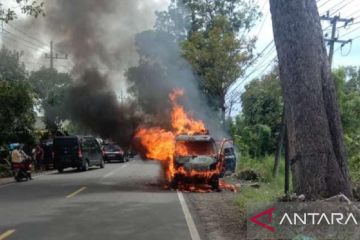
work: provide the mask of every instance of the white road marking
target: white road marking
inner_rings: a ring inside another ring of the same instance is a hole
[[[71,198],[75,196],[86,189],[87,189],[87,187],[83,187],[74,192],[66,196],[66,198]]]
[[[128,166],[130,164],[126,163],[128,164],[125,164],[115,170],[112,171],[103,176],[103,178],[107,178],[113,175],[122,169]]]
[[[15,234],[15,230],[13,229],[11,230],[9,230],[1,234],[0,235],[0,240],[4,240],[8,237],[12,235],[14,232]]]
[[[195,224],[189,210],[183,195],[182,192],[178,191],[177,192],[177,193],[182,209],[188,226],[191,237],[192,240],[201,240],[201,239]]]

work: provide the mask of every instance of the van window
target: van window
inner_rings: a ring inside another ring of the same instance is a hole
[[[78,143],[77,138],[55,138],[54,141],[54,149],[58,150],[60,149],[69,148],[73,148],[78,147]]]
[[[224,150],[224,154],[225,156],[229,156],[234,155],[234,149],[232,148],[225,148]]]
[[[93,139],[89,138],[84,138],[82,142],[82,148],[85,149],[91,149],[95,147],[96,147],[95,141]]]

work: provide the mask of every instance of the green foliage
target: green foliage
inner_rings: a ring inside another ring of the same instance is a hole
[[[40,70],[31,72],[31,73],[28,80],[33,88],[34,91],[39,99],[44,100],[48,98],[50,94],[59,90],[60,89],[68,87],[72,82],[72,79],[70,75],[66,73],[61,73],[54,69],[42,67]]]
[[[231,130],[234,141],[236,145],[240,151],[242,156],[260,157],[264,156],[269,153],[269,149],[271,149],[271,129],[266,125],[259,124],[251,125],[245,125],[243,118],[239,117],[235,120],[237,121],[231,125]]]
[[[262,183],[259,188],[245,187],[242,188],[235,200],[235,202],[239,205],[241,212],[245,213],[247,204],[250,204],[256,202],[273,202],[277,201],[280,197],[284,196],[283,186],[281,187],[278,185],[271,183]]]
[[[25,83],[13,81],[6,81],[0,80],[0,133],[1,131],[0,140],[0,145],[5,143],[16,142],[30,143],[34,142],[34,131],[33,126],[35,121],[35,117],[33,109],[33,96],[29,86]]]
[[[240,77],[244,74],[246,64],[248,64],[252,57],[253,42],[243,42],[237,38],[235,33],[232,29],[231,24],[225,17],[219,16],[214,19],[208,30],[201,30],[194,32],[188,40],[184,41],[182,48],[184,57],[189,61],[197,75],[200,76],[200,86],[204,93],[209,97],[216,109],[225,108],[225,95],[231,85]],[[242,44],[247,45],[247,48],[242,49]]]
[[[53,133],[57,131],[60,128],[61,122],[65,120],[67,116],[67,111],[65,110],[64,101],[68,87],[72,84],[72,79],[70,75],[66,73],[60,73],[53,69],[43,67],[39,70],[31,73],[29,78],[29,82],[31,85],[33,90],[36,94],[38,101],[41,105],[44,110],[45,114],[45,123],[48,130]]]
[[[259,188],[247,187],[242,187],[239,194],[236,199],[236,203],[239,205],[241,210],[244,211],[246,210],[246,204],[256,202],[270,202],[275,201],[282,196],[284,196],[284,177],[285,173],[284,160],[283,158],[280,163],[279,176],[275,179],[273,178],[272,173],[273,166],[274,162],[274,156],[270,155],[265,157],[255,159],[248,157],[242,157],[240,162],[238,166],[238,172],[247,170],[251,170],[259,174],[261,178],[259,183],[260,187]]]
[[[346,144],[349,162],[349,166],[352,179],[355,182],[360,182],[360,106],[360,68],[352,67],[343,67],[334,71],[333,75],[336,83],[337,89],[337,97],[339,104],[340,108],[344,132],[345,144]]]
[[[279,78],[277,72],[273,70],[273,72],[249,83],[245,88],[245,92],[241,96],[242,108],[242,112],[244,116],[246,123],[250,125],[261,124],[267,125],[270,127],[273,134],[280,130],[279,129],[281,124],[281,117],[283,109],[283,104],[282,93]]]
[[[260,176],[260,181],[264,183],[273,183],[277,185],[279,185],[279,187],[283,187],[285,170],[285,161],[283,157],[280,161],[279,174],[278,178],[274,179],[272,173],[274,162],[274,156],[272,155],[268,155],[263,157],[257,158],[252,158],[248,156],[242,156],[240,162],[239,161],[237,172],[239,172],[247,170],[251,170],[259,174]]]
[[[224,121],[226,108],[225,101],[225,95],[231,84],[241,77],[244,73],[245,68],[253,56],[252,53],[254,46],[255,39],[246,38],[244,34],[240,37],[239,31],[246,33],[253,27],[260,14],[252,1],[246,0],[226,0],[222,1],[212,0],[172,0],[170,5],[167,11],[157,12],[157,19],[155,27],[159,31],[166,32],[182,45],[182,53],[185,58],[191,65],[198,78],[200,88],[209,101],[211,107],[217,111],[221,108],[222,118]]]
[[[34,136],[33,127],[35,120],[33,107],[34,101],[34,95],[29,85],[25,81],[26,79],[25,66],[20,63],[20,54],[17,52],[13,52],[3,47],[0,51],[0,134],[0,145],[11,142],[17,142],[30,143],[34,141]]]
[[[276,144],[281,126],[281,119],[283,108],[283,103],[281,89],[279,79],[276,71],[275,71],[259,79],[257,79],[251,82],[245,87],[245,92],[241,95],[242,105],[242,112],[240,116],[236,117],[235,121],[230,123],[230,131],[234,139],[236,144],[240,150],[242,155],[249,156],[257,158],[262,157],[268,154],[273,154],[276,149]]]
[[[241,30],[245,32],[250,30],[260,15],[257,9],[254,5],[253,1],[247,0],[225,0],[221,1],[215,0],[171,0],[171,3],[167,11],[157,12],[157,19],[155,27],[159,30],[171,33],[176,39],[183,40],[193,33],[200,31],[206,31],[212,27],[216,18],[220,16],[225,18],[226,21],[230,23],[231,31],[235,33],[239,32]]]
[[[25,66],[24,64],[20,62],[20,53],[15,51],[12,51],[3,47],[2,47],[0,51],[0,78],[1,80],[10,81],[21,81],[25,80],[26,77]]]
[[[44,2],[35,0],[18,0],[14,1],[14,0],[11,2],[16,2],[21,10],[22,14],[31,15],[29,16],[37,17],[44,14],[43,7],[44,9]],[[17,15],[14,9],[10,8],[6,9],[4,9],[3,4],[0,3],[0,20],[2,20],[6,22],[7,23],[17,18]]]

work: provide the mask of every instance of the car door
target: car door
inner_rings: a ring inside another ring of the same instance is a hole
[[[91,139],[87,138],[84,138],[82,141],[82,149],[83,159],[89,161],[90,166],[92,163],[93,156],[92,155],[92,146]]]
[[[102,157],[103,159],[101,147],[97,140],[95,138],[92,140],[93,144],[93,152],[94,164],[98,165],[99,164],[101,163]]]

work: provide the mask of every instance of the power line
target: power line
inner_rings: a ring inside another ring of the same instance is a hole
[[[16,26],[16,25],[9,23],[7,25],[14,29],[15,30],[16,30],[25,36],[30,39],[35,40],[36,44],[40,45],[39,46],[48,48],[47,44],[46,44],[40,40],[30,35]]]
[[[28,45],[25,43],[20,41],[20,40],[13,36],[11,35],[6,34],[8,33],[10,32],[8,32],[5,30],[4,29],[5,32],[1,34],[4,39],[4,37],[10,39],[11,39],[19,43],[19,44],[31,49],[37,51],[44,51],[46,50],[42,50],[30,45]]]
[[[47,51],[41,47],[34,45],[34,43],[25,39],[22,38],[12,32],[11,32],[7,30],[3,29],[3,33],[5,33],[6,34],[2,36],[10,36],[11,34],[11,38],[23,45],[28,47],[34,50],[39,51]],[[22,41],[23,43],[20,42]],[[9,35],[6,35],[7,34]],[[27,44],[24,44],[25,43]]]
[[[349,31],[342,35],[342,37],[346,36],[354,32],[355,32],[355,31],[360,29],[360,25],[359,27],[352,29],[354,30]]]
[[[244,77],[240,82],[237,82],[237,86],[233,88],[229,93],[228,91],[228,95],[230,95],[236,92],[237,89],[241,87],[243,83],[249,79],[249,77],[257,71],[257,69],[259,69],[266,60],[270,54],[272,54],[275,48],[275,44],[269,51],[269,52],[264,55],[263,54],[266,50],[267,49],[270,47],[273,42],[272,40],[263,50],[258,56],[259,57],[255,58],[253,62],[254,62],[260,57],[264,57],[262,58],[266,59],[256,65],[252,71],[245,76]]]
[[[336,8],[342,4],[344,2],[340,2],[336,4],[329,8],[328,11],[332,11],[335,7]]]
[[[236,90],[244,84],[253,74],[262,69],[266,65],[265,71],[268,67],[268,65],[271,65],[276,57],[275,55],[275,57],[270,59],[271,60],[267,62],[263,61],[259,64],[248,74],[239,82],[238,86],[230,91],[227,95],[232,95],[236,93]],[[273,51],[269,53],[271,54]],[[230,97],[231,98],[233,96],[230,96]]]
[[[318,8],[321,8],[327,4],[330,0],[327,0],[327,1],[318,6]],[[318,2],[320,2],[319,0]]]
[[[338,12],[353,2],[351,1],[344,4],[344,5],[339,8],[335,10],[332,10],[332,12],[336,12],[334,13]]]

